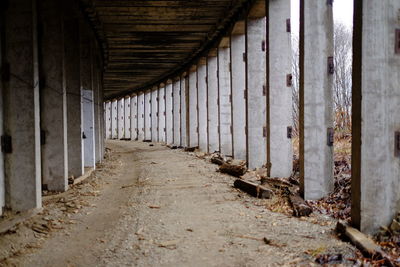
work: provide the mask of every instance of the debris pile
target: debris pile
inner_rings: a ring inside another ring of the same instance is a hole
[[[398,259],[396,263],[399,267],[400,265],[400,213],[399,211],[396,218],[394,218],[389,226],[390,227],[381,227],[381,229],[377,236],[376,235],[376,240],[381,247],[382,247],[385,252],[394,257]]]

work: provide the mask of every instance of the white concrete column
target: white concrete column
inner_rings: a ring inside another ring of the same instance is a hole
[[[130,96],[126,96],[124,99],[124,124],[125,122],[124,128],[125,132],[124,135],[124,139],[129,140],[131,139],[131,100]]]
[[[118,100],[114,99],[113,101],[112,99],[111,109],[112,107],[111,111],[112,121],[111,120],[112,135],[112,139],[118,139]]]
[[[138,139],[139,141],[143,141],[145,139],[144,128],[144,116],[145,112],[144,99],[144,92],[142,91],[138,93]]]
[[[207,97],[208,107],[207,111],[208,121],[208,152],[211,153],[218,151],[220,151],[219,132],[219,114],[218,91],[218,64],[217,49],[212,49],[208,55],[207,66],[207,78],[208,88]]]
[[[289,177],[292,173],[293,151],[292,146],[291,135],[293,122],[292,121],[292,87],[287,81],[288,77],[291,77],[292,69],[291,59],[292,57],[290,20],[291,14],[291,0],[280,0],[278,1],[269,1],[269,17],[268,30],[269,36],[268,40],[269,54],[269,83],[267,86],[269,97],[269,145],[270,149],[269,153],[270,173],[270,177]]]
[[[130,125],[131,131],[131,140],[137,140],[138,138],[138,106],[137,101],[138,103],[138,98],[136,94],[135,94],[131,96],[131,127]]]
[[[166,123],[165,125],[166,131],[166,142],[169,146],[173,144],[173,111],[172,113],[173,105],[173,95],[172,97],[173,91],[173,85],[171,80],[168,80],[165,89],[165,109],[166,115],[165,119]]]
[[[158,104],[158,87],[154,87],[151,92],[151,96],[152,100],[151,101],[151,125],[152,123],[151,130],[151,134],[152,138],[150,139],[154,142],[158,142],[159,141],[158,136],[158,119],[159,115]]]
[[[82,121],[81,98],[80,75],[80,52],[79,21],[78,17],[80,13],[78,8],[74,8],[74,5],[68,4],[64,1],[63,11],[64,10],[63,22],[64,42],[64,51],[65,81],[67,97],[67,110],[68,158],[68,176],[78,177],[82,175],[84,171],[82,153],[83,155],[82,138]]]
[[[40,61],[41,83],[41,119],[40,117],[42,141],[41,145],[42,163],[42,178],[43,188],[52,191],[66,191],[68,187],[68,156],[67,133],[67,97],[65,80],[64,45],[63,27],[62,6],[61,2],[56,2],[49,0],[44,0],[39,2],[40,17],[39,19],[42,30],[39,41],[39,48],[41,57]]]
[[[208,152],[208,144],[207,121],[207,59],[202,57],[197,67],[198,93],[198,115],[199,145],[199,149],[204,152]]]
[[[165,101],[165,84],[160,84],[159,89],[159,124],[158,128],[159,142],[164,143],[166,142],[166,120]]]
[[[5,61],[9,65],[10,75],[4,80],[4,135],[10,137],[10,150],[5,154],[6,199],[7,206],[16,211],[21,211],[41,207],[41,162],[40,139],[39,73],[38,64],[37,19],[36,0],[16,0],[9,3],[9,7],[5,13]]]
[[[118,138],[119,140],[124,139],[125,131],[125,107],[124,98],[120,98],[118,101]]]
[[[111,103],[112,102],[108,101],[106,102],[105,103],[105,124],[106,138],[107,140],[112,139],[111,119]]]
[[[147,90],[146,92],[145,90],[144,103],[144,132],[145,140],[147,141],[151,141],[151,90]]]
[[[174,136],[173,141],[173,145],[177,146],[181,146],[181,107],[181,82],[179,78],[178,78],[174,80],[173,89],[173,134]]]
[[[328,145],[328,128],[333,129],[333,108],[332,104],[333,82],[333,74],[329,73],[328,62],[330,57],[333,57],[333,23],[332,6],[325,1],[311,0],[301,2],[302,15],[304,23],[301,28],[300,37],[300,140],[300,173],[301,191],[305,199],[312,200],[319,199],[327,195],[333,188],[333,143]]]
[[[99,163],[102,159],[101,152],[101,133],[100,118],[103,113],[103,102],[100,96],[99,80],[98,73],[99,66],[98,61],[98,47],[96,43],[94,34],[91,34],[91,55],[92,87],[93,92],[94,112],[94,132],[95,136],[94,141],[95,159],[95,163]]]
[[[220,142],[221,154],[228,156],[232,156],[232,132],[231,123],[232,119],[231,108],[231,81],[230,70],[231,66],[230,59],[230,42],[229,37],[224,37],[218,49],[218,70],[219,92],[219,116]]]
[[[190,69],[189,78],[189,88],[188,93],[189,99],[188,103],[189,121],[189,147],[197,147],[198,145],[198,116],[197,112],[198,108],[197,103],[197,68],[198,67],[194,66]]]
[[[245,25],[245,21],[238,21],[235,25],[232,31],[231,36],[231,74],[232,96],[232,138],[233,156],[235,159],[246,160],[246,94],[246,67],[245,54],[246,48]]]
[[[181,105],[180,110],[181,108],[181,132],[180,130],[181,136],[181,146],[183,147],[187,147],[189,146],[188,139],[188,104],[187,106],[188,100],[188,87],[189,83],[188,81],[188,77],[186,74],[182,75],[180,80],[181,84]]]
[[[353,87],[353,111],[352,184],[352,223],[368,234],[375,234],[381,226],[388,226],[399,210],[400,196],[400,107],[400,2],[396,0],[377,1],[369,0],[356,0],[354,8],[355,14],[354,34]]]
[[[265,44],[266,32],[266,20],[262,13],[258,15],[255,9],[255,15],[253,15],[251,11],[249,18],[248,16],[246,31],[246,45],[247,71],[246,75],[247,89],[247,111],[246,115],[247,125],[247,161],[249,169],[259,168],[266,164],[266,97],[265,93],[266,73],[266,53],[263,49],[263,41]]]

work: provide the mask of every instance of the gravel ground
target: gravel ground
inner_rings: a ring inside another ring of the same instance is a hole
[[[0,237],[0,264],[4,266],[274,266],[314,266],[316,256],[323,254],[342,254],[345,259],[354,257],[355,248],[337,239],[333,231],[336,222],[317,214],[300,219],[279,213],[272,212],[265,208],[268,200],[255,199],[233,188],[234,178],[216,172],[216,166],[196,157],[194,153],[187,153],[180,150],[171,150],[158,144],[150,147],[148,143],[119,141],[111,141],[106,144],[111,150],[107,158],[87,181],[62,194],[47,197],[42,213]],[[351,261],[343,261],[342,266],[351,266]]]

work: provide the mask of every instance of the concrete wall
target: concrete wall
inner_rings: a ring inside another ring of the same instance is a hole
[[[205,152],[208,152],[208,143],[207,120],[207,116],[208,118],[207,111],[207,69],[206,62],[201,63],[203,64],[199,64],[197,72],[198,88],[198,118],[199,140],[199,149]]]
[[[232,95],[232,139],[233,155],[235,159],[246,160],[246,103],[245,99],[246,89],[246,64],[243,55],[246,49],[245,35],[241,34],[231,35],[231,66],[232,71],[231,73]]]
[[[218,49],[218,70],[219,92],[219,111],[220,147],[221,153],[228,156],[232,156],[232,134],[231,123],[232,117],[231,110],[231,87],[230,64],[230,48],[222,47]]]
[[[92,90],[88,90],[82,89],[82,102],[83,124],[83,130],[84,136],[83,134],[84,158],[84,167],[95,167],[96,162],[95,161],[95,142],[94,119],[94,111],[93,92]]]
[[[145,140],[151,140],[151,98],[151,91],[149,90],[147,91],[145,91],[144,102],[144,132]]]
[[[139,141],[143,141],[145,137],[144,134],[144,96],[144,92],[139,92],[138,95],[138,139]]]
[[[112,119],[111,123],[112,133],[112,139],[118,139],[118,100],[113,100],[111,106],[112,107],[111,112]]]
[[[187,107],[188,100],[187,102],[188,96],[188,77],[186,76],[182,76],[180,82],[181,80],[181,146],[184,147],[188,147],[188,111],[187,113],[188,105]]]
[[[124,98],[120,98],[118,101],[118,114],[117,118],[118,122],[118,139],[120,139],[120,140],[125,138],[125,105]]]
[[[189,147],[197,147],[198,145],[198,121],[197,108],[198,110],[197,101],[197,75],[196,71],[192,71],[189,75],[189,88],[188,92],[189,96],[188,106],[189,114]]]
[[[273,177],[289,177],[292,173],[293,152],[292,151],[292,142],[288,135],[288,127],[292,127],[292,87],[287,84],[287,75],[291,75],[292,70],[291,57],[292,59],[291,33],[287,28],[287,21],[291,17],[290,0],[282,0],[278,1],[269,1],[269,51],[269,108],[269,120],[270,124],[269,129],[270,158],[269,161],[271,165],[270,174]]]
[[[42,30],[39,41],[40,59],[40,69],[41,87],[40,96],[41,116],[40,120],[41,124],[42,144],[41,143],[42,182],[45,188],[51,191],[65,191],[68,187],[68,157],[67,134],[67,97],[65,79],[64,54],[64,45],[62,7],[61,3],[48,0],[44,0],[39,2],[40,15],[39,20]]]
[[[131,98],[131,127],[130,125],[131,131],[131,140],[137,140],[138,136],[138,105],[137,103],[138,99],[137,95],[132,95]]]
[[[304,33],[299,36],[304,40],[304,48],[301,47],[300,53],[304,60],[304,65],[300,64],[300,71],[304,78],[304,84],[300,84],[300,95],[304,102],[304,107],[300,107],[301,116],[300,125],[305,127],[300,129],[300,146],[301,168],[300,178],[301,182],[301,189],[305,199],[318,199],[327,195],[333,188],[333,146],[328,146],[327,139],[328,128],[333,127],[333,112],[332,99],[333,75],[329,74],[327,65],[328,57],[333,56],[333,23],[332,6],[328,5],[325,1],[311,0],[313,1],[304,1],[303,5],[304,9]]]
[[[209,55],[207,65],[208,92],[208,150],[210,154],[216,151],[220,151],[219,132],[219,115],[218,92],[218,58],[215,56]]]
[[[129,96],[124,98],[124,131],[125,129],[124,138],[127,139],[131,139],[131,99]]]
[[[151,91],[151,99],[152,97],[151,104],[151,134],[152,138],[150,139],[154,142],[158,142],[159,141],[158,134],[158,119],[159,115],[158,104],[158,86]]]
[[[173,143],[176,147],[181,145],[181,106],[180,108],[181,102],[181,84],[180,79],[176,79],[173,85],[173,135],[174,133]]]
[[[5,29],[5,60],[9,63],[11,75],[9,81],[4,84],[4,133],[12,138],[12,153],[5,154],[6,196],[7,206],[17,211],[41,207],[41,162],[40,139],[40,110],[38,57],[37,28],[37,18],[36,1],[16,0],[10,2],[5,18],[7,22]]]
[[[247,71],[246,75],[247,87],[247,118],[247,164],[250,169],[259,168],[263,166],[266,162],[266,137],[264,134],[264,127],[266,127],[266,97],[263,93],[266,80],[266,52],[262,50],[262,41],[265,41],[266,25],[266,19],[264,18],[247,19],[246,48],[246,55],[247,59],[246,66]]]
[[[159,91],[159,126],[158,130],[159,138],[159,142],[165,143],[166,141],[166,131],[165,127],[166,120],[165,101],[165,89],[164,85],[161,85]]]
[[[169,146],[173,144],[173,111],[172,113],[173,107],[173,95],[172,97],[173,91],[173,86],[171,81],[169,81],[166,86],[165,89],[165,98],[166,124],[165,129],[166,127],[166,142]]]
[[[111,119],[111,102],[109,101],[108,100],[105,104],[105,124],[106,138],[107,140],[112,139]]]
[[[353,70],[355,74],[353,80],[353,158],[352,165],[353,169],[352,178],[352,223],[368,234],[375,234],[381,226],[388,226],[400,208],[400,155],[396,154],[395,132],[400,132],[400,92],[399,88],[400,80],[400,53],[395,53],[395,44],[399,46],[395,39],[396,30],[400,30],[400,21],[399,16],[400,2],[396,0],[378,1],[366,0],[355,3],[354,60]]]

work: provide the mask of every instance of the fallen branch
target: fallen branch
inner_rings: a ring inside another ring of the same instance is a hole
[[[260,185],[247,181],[245,181],[241,179],[237,179],[234,183],[234,187],[242,190],[255,197],[263,199],[267,199],[271,198],[273,194],[272,190],[266,188]]]

